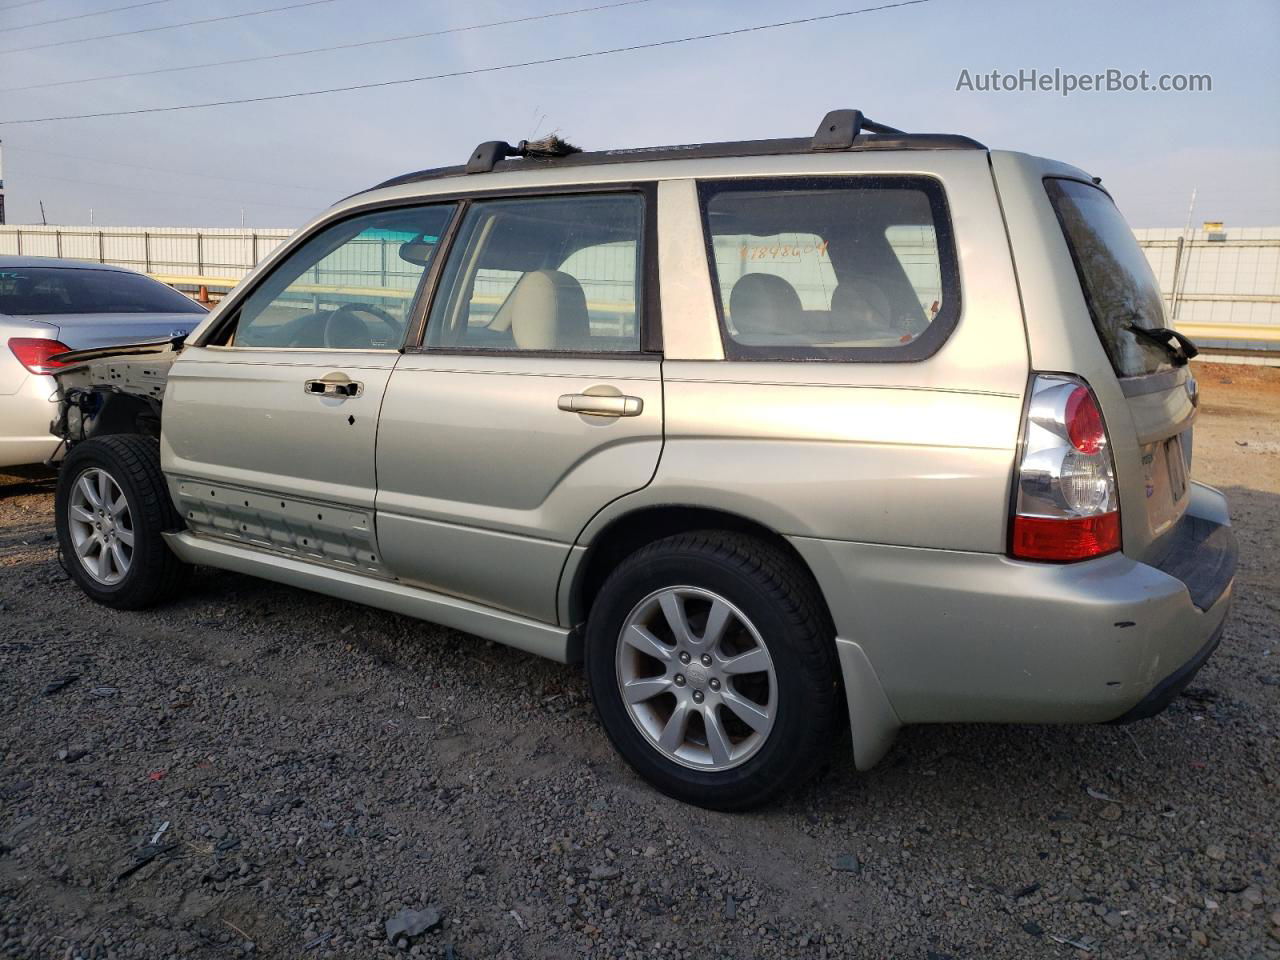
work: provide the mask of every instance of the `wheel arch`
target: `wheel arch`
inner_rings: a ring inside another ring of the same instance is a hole
[[[114,391],[106,386],[78,387],[63,391],[55,430],[70,447],[88,439],[116,435],[136,435],[159,439],[161,427],[161,402],[156,399],[131,393]]]
[[[667,537],[697,530],[722,530],[749,535],[770,543],[782,550],[812,584],[826,616],[831,623],[831,611],[809,564],[784,536],[765,524],[741,514],[716,508],[687,504],[654,504],[635,508],[612,519],[593,536],[580,560],[566,569],[561,581],[562,601],[560,605],[567,626],[575,627],[584,623],[596,596],[613,568],[627,556],[648,544]]]

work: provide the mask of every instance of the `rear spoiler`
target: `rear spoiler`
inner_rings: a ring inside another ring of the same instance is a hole
[[[186,336],[168,338],[79,350],[69,351],[54,355],[49,358],[53,363],[65,366],[73,365],[98,359],[115,356],[135,356],[180,351],[185,343]]]

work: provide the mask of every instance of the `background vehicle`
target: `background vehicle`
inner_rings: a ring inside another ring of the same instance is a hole
[[[141,274],[121,268],[77,261],[47,258],[0,256],[0,467],[41,463],[53,454],[60,440],[48,431],[56,412],[56,384],[50,375],[58,364],[49,358],[63,352],[148,339],[165,339],[188,334],[208,311],[184,295]]]
[[[562,144],[480,144],[464,167],[409,174],[339,203],[249,277],[178,350],[88,351],[59,376],[67,454],[56,503],[60,543],[76,581],[98,602],[136,609],[173,594],[191,563],[234,569],[428,619],[563,661],[583,659],[600,718],[615,746],[642,775],[674,797],[723,809],[748,808],[808,779],[847,719],[857,766],[876,764],[905,722],[1092,722],[1135,719],[1158,712],[1215,649],[1230,602],[1236,552],[1222,495],[1187,480],[1197,396],[1187,363],[1195,347],[1167,329],[1152,275],[1109,197],[1088,174],[1060,163],[987,149],[966,136],[908,134],[835,110],[810,138],[582,154]]]

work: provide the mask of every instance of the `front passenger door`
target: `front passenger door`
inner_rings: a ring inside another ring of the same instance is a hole
[[[369,211],[326,226],[301,242],[236,303],[199,345],[186,347],[168,375],[162,436],[162,461],[175,503],[192,531],[374,573],[384,572],[373,523],[375,487],[374,455],[378,411],[436,245],[455,209],[451,204]]]

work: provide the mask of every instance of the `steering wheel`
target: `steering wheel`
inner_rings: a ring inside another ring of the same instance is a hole
[[[324,346],[329,348],[368,349],[373,347],[373,340],[367,324],[357,314],[362,313],[376,318],[386,324],[394,336],[402,336],[404,328],[402,324],[382,308],[370,304],[346,303],[330,313],[326,320],[323,332]]]

